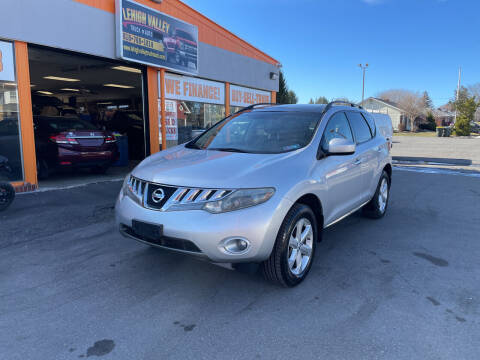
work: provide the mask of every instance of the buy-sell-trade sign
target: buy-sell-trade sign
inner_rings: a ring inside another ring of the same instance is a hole
[[[129,0],[116,0],[116,16],[117,56],[123,59],[158,67],[162,67],[185,73],[198,74],[198,28],[194,26],[145,6]]]

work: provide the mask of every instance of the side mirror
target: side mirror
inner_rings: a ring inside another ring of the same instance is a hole
[[[328,145],[328,154],[331,155],[350,155],[355,153],[356,147],[356,146],[351,140],[339,138],[333,138],[335,139],[331,139]]]

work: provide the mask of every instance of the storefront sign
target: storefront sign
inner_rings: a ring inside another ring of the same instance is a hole
[[[230,85],[230,106],[236,106],[245,107],[251,105],[261,103],[271,103],[271,92],[265,91],[232,85]]]
[[[198,74],[198,28],[195,26],[169,16],[145,6],[129,0],[116,0],[117,54],[120,58],[149,65],[168,68],[177,71],[194,74]]]
[[[167,99],[171,99],[184,100],[198,102],[202,103],[225,104],[225,86],[223,83],[190,77],[171,74],[165,74],[165,87],[164,91]]]
[[[0,81],[15,81],[14,61],[13,52],[13,44],[9,42],[0,41]]]

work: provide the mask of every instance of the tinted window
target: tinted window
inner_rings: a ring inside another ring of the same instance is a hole
[[[187,144],[187,147],[192,148],[238,152],[261,153],[278,153],[296,150],[305,146],[309,143],[314,133],[317,124],[319,120],[319,113],[255,111],[242,113],[230,117],[218,123],[213,127],[208,130],[195,140]]]
[[[45,123],[51,129],[57,132],[71,131],[80,130],[98,130],[94,125],[90,123],[76,118],[60,117],[50,117],[48,118],[39,118],[39,122],[43,126]]]
[[[367,123],[363,117],[360,112],[348,112],[347,115],[353,130],[357,144],[362,143],[371,139],[372,135],[371,134],[370,129]]]
[[[180,30],[177,30],[176,33],[177,36],[183,38],[187,40],[194,41],[193,37],[188,33],[184,31]]]
[[[362,113],[363,116],[366,120],[370,128],[372,134],[374,137],[376,133],[376,129],[375,122],[371,114],[367,113]]]
[[[327,152],[328,148],[329,141],[335,138],[347,139],[354,142],[351,130],[344,112],[338,112],[331,117],[325,129],[322,139],[322,149]]]

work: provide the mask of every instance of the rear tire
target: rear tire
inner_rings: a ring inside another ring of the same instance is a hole
[[[50,173],[48,165],[45,160],[39,159],[41,160],[37,160],[37,176],[39,180],[44,180],[48,178]]]
[[[362,213],[367,217],[374,219],[378,219],[383,217],[386,213],[390,196],[390,188],[391,180],[387,172],[384,170],[381,176],[375,193],[371,201],[365,205],[362,209]]]
[[[2,211],[9,207],[10,205],[13,201],[15,197],[15,190],[13,186],[11,184],[7,183],[0,183],[0,211]]]
[[[276,241],[270,256],[267,260],[262,263],[262,271],[265,278],[272,282],[285,287],[292,287],[297,285],[303,281],[307,275],[312,265],[315,252],[318,234],[316,218],[315,215],[309,206],[296,203],[287,214],[279,230]]]

